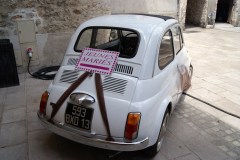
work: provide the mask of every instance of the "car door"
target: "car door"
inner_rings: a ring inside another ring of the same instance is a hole
[[[178,91],[178,86],[176,86],[177,81],[179,77],[177,69],[177,65],[175,61],[174,47],[173,42],[173,38],[171,29],[167,29],[169,30],[165,31],[163,36],[161,39],[158,52],[159,51],[155,68],[154,76],[158,77],[159,81],[160,84],[161,82],[161,92],[167,96],[171,98],[171,101],[173,105],[175,105],[177,101],[178,95],[177,97]]]
[[[181,80],[180,69],[186,67],[188,68],[189,66],[189,60],[186,49],[185,48],[182,34],[181,29],[179,25],[180,24],[175,24],[177,25],[172,26],[171,31],[172,29],[173,41],[174,47],[175,61],[178,69],[177,80],[176,84],[178,88],[178,99],[180,98],[182,91]]]

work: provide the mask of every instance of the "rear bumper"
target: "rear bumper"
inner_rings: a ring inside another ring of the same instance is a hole
[[[44,127],[45,127],[56,134],[60,135],[61,136],[77,142],[83,144],[95,147],[100,148],[111,150],[122,151],[134,151],[143,149],[147,147],[149,143],[149,141],[148,137],[142,140],[135,142],[133,142],[129,143],[125,142],[107,141],[102,139],[91,137],[89,137],[83,136],[79,134],[68,130],[63,127],[65,126],[61,125],[53,124],[47,121],[47,119],[38,114],[38,117]]]

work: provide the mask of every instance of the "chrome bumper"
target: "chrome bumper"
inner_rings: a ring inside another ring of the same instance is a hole
[[[111,150],[122,151],[134,151],[143,149],[147,147],[149,143],[149,141],[148,137],[140,141],[128,143],[126,142],[122,142],[108,141],[96,138],[92,138],[80,135],[80,134],[67,130],[57,125],[55,125],[47,121],[47,119],[38,114],[38,117],[44,127],[57,134],[61,136],[77,142],[83,144],[95,147],[100,148]]]

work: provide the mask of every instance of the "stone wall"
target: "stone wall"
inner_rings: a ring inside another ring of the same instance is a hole
[[[232,14],[231,24],[233,24],[235,26],[240,26],[240,0],[234,0],[234,4]]]
[[[64,55],[69,42],[70,38],[72,34],[80,24],[89,19],[95,17],[102,15],[111,14],[110,0],[0,0],[0,39],[5,38],[10,39],[13,44],[15,55],[17,61],[17,65],[20,66],[20,70],[26,66],[25,62],[21,61],[24,53],[22,53],[21,45],[18,40],[17,21],[26,20],[33,20],[35,24],[36,42],[36,46],[37,50],[35,52],[38,56],[38,62],[33,62],[35,68],[39,68],[43,66],[58,65],[60,64]]]
[[[188,0],[187,5],[186,19],[186,23],[189,24],[197,25],[203,27],[205,27],[207,24],[207,11],[208,1],[206,0]]]
[[[0,13],[0,30],[5,30],[1,32],[0,31],[0,35],[5,35],[11,33],[15,34],[14,25],[16,20],[27,19],[34,19],[36,26],[36,32],[41,33],[54,33],[67,32],[74,31],[78,25],[90,18],[105,14],[110,14],[110,5],[108,0],[47,0],[1,0]],[[9,28],[12,30],[7,29],[5,28]],[[8,31],[8,33],[5,32]]]
[[[179,0],[179,11],[178,18],[179,22],[183,29],[185,29],[186,14],[187,4],[187,0]]]
[[[112,0],[111,3],[111,7],[112,13],[139,13],[158,14],[171,16],[177,18],[178,6],[178,4],[176,0],[153,0],[130,0],[126,1],[120,0]]]

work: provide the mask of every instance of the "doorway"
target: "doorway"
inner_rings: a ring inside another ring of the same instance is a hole
[[[217,22],[227,23],[231,23],[232,12],[233,4],[233,0],[218,0],[217,8],[216,21]]]

